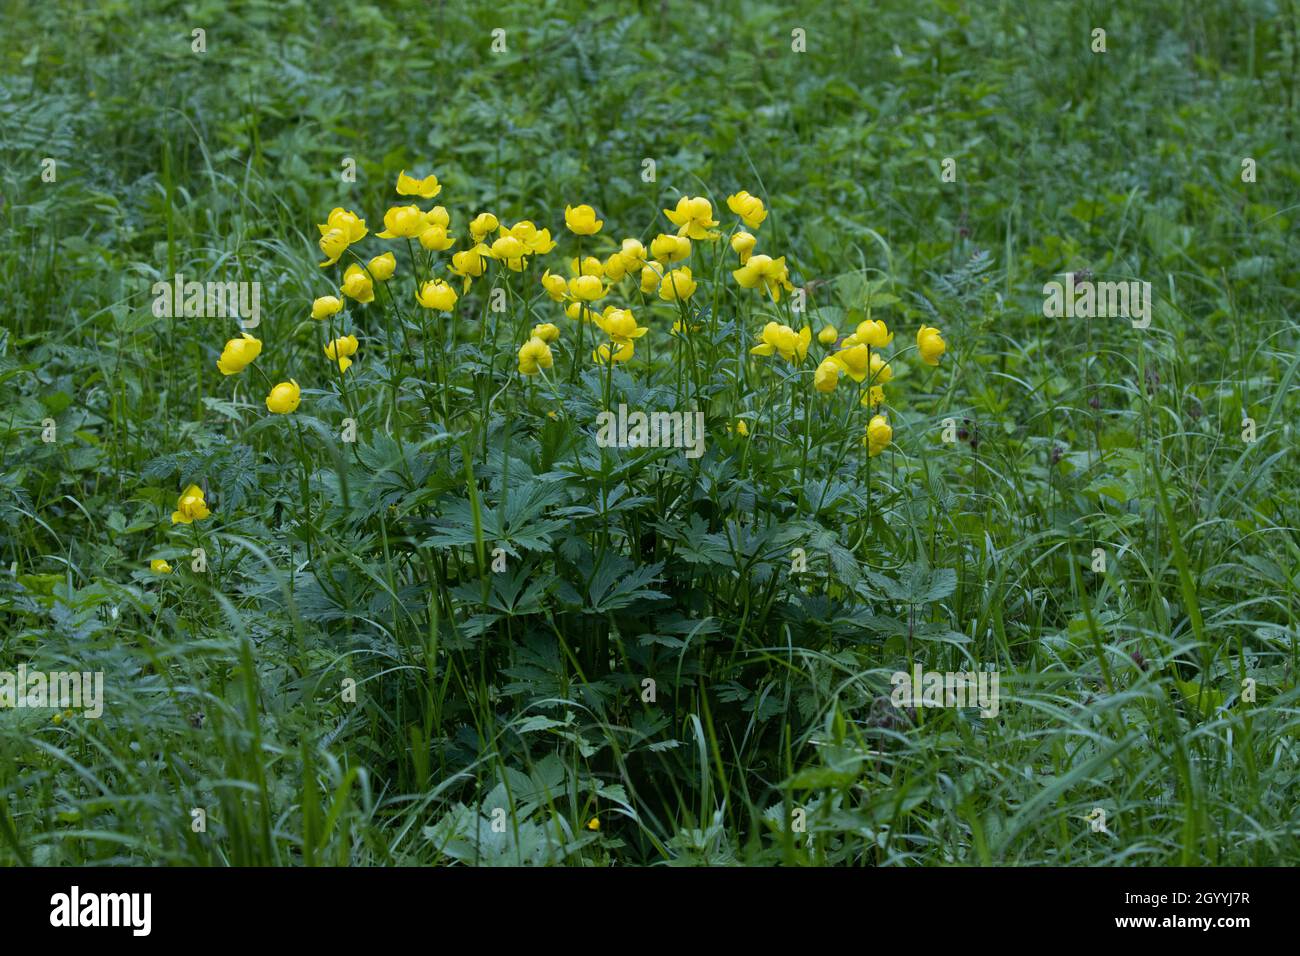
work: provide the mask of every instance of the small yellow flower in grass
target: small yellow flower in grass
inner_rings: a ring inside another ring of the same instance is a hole
[[[428,223],[423,212],[415,205],[390,207],[384,215],[385,230],[376,235],[380,238],[390,239],[399,238],[416,238],[427,228]]]
[[[239,373],[255,360],[260,353],[262,346],[262,342],[246,332],[239,338],[229,340],[225,345],[217,364],[219,371],[226,376]]]
[[[469,290],[473,278],[481,277],[485,273],[488,261],[491,257],[491,248],[479,242],[474,247],[453,254],[451,260],[449,271],[453,274],[464,278],[462,293]]]
[[[634,344],[630,341],[625,342],[605,343],[600,345],[593,353],[593,360],[600,365],[607,366],[613,363],[626,362],[634,356]]]
[[[888,447],[893,437],[893,430],[885,416],[879,414],[872,417],[866,427],[866,434],[862,442],[868,446],[868,453],[870,457],[875,457]]]
[[[892,380],[893,376],[892,368],[877,352],[872,352],[870,356],[869,371],[870,384],[877,385],[882,385]]]
[[[423,282],[416,295],[417,301],[422,307],[451,313],[459,297],[449,283],[440,279]]]
[[[749,428],[745,419],[737,419],[735,425],[735,433],[736,433],[742,436],[749,436]]]
[[[792,364],[800,364],[806,357],[811,340],[811,329],[806,326],[797,333],[788,326],[774,322],[768,322],[760,335],[760,343],[751,349],[751,354],[766,356],[779,354]]]
[[[663,209],[664,213],[672,223],[678,227],[678,235],[688,237],[693,240],[714,239],[718,234],[710,231],[719,224],[714,218],[711,204],[707,198],[682,196],[673,210]]]
[[[582,275],[569,280],[568,287],[569,294],[574,298],[580,301],[589,302],[595,301],[603,297],[607,293],[601,278],[593,275]]]
[[[774,259],[761,253],[751,256],[746,264],[733,272],[736,281],[744,288],[759,288],[768,292],[775,302],[779,302],[782,288],[788,291],[793,290],[784,256]]]
[[[541,369],[550,369],[553,365],[553,356],[550,348],[546,341],[537,336],[533,336],[521,346],[518,352],[518,371],[524,375],[537,375]]]
[[[424,214],[425,222],[431,226],[440,226],[445,230],[450,228],[450,217],[446,208],[442,206],[434,206]]]
[[[539,339],[548,344],[557,341],[560,335],[560,331],[558,327],[550,323],[543,323],[535,326],[532,331],[532,336]]]
[[[509,234],[498,237],[491,245],[491,253],[494,259],[505,264],[510,269],[517,272],[522,271],[526,265],[527,248],[522,241]]]
[[[749,260],[757,242],[756,237],[747,231],[742,230],[737,232],[731,237],[730,244],[733,250],[738,254],[741,265],[745,265]]]
[[[667,273],[660,284],[658,290],[660,299],[671,302],[688,300],[697,288],[697,284],[689,267],[681,267]]]
[[[858,344],[841,350],[832,355],[829,360],[836,364],[857,383],[865,381],[870,371],[872,364],[870,360],[875,357],[866,345]]]
[[[421,179],[409,176],[402,170],[399,174],[395,191],[400,195],[409,196],[416,196],[426,199],[434,198],[441,192],[442,188],[437,179],[436,175],[431,174]]]
[[[374,281],[386,281],[394,274],[396,267],[396,260],[392,251],[372,258],[367,265],[368,270]]]
[[[587,829],[593,831],[599,831],[601,826],[599,818],[594,817],[587,822]]]
[[[321,266],[333,265],[352,243],[359,241],[367,234],[365,222],[353,213],[336,206],[328,215],[326,223],[318,225],[321,237],[318,243],[328,259]]]
[[[343,307],[342,301],[335,296],[329,295],[316,298],[313,302],[311,316],[315,320],[322,320],[338,313]]]
[[[287,382],[282,382],[273,387],[266,399],[266,404],[269,411],[278,414],[287,414],[296,410],[300,403],[301,393],[300,386],[292,379]]]
[[[698,323],[691,323],[685,326],[679,317],[674,323],[669,333],[676,336],[686,335],[687,331],[691,333],[697,332],[702,328],[702,324]]]
[[[876,348],[882,348],[888,345],[893,339],[893,335],[888,329],[885,322],[881,320],[865,320],[857,326],[852,337],[853,342],[848,344],[860,344]]]
[[[341,290],[343,294],[362,303],[368,303],[374,301],[374,286],[370,275],[359,265],[354,263],[345,270]]]
[[[642,269],[640,275],[640,289],[642,293],[648,295],[654,293],[659,287],[662,277],[660,269],[653,265],[646,264]]]
[[[645,247],[638,239],[632,238],[623,239],[620,250],[617,254],[623,261],[624,271],[629,273],[641,268],[646,263],[647,255]]]
[[[524,219],[508,229],[502,228],[502,234],[512,237],[520,241],[526,249],[528,255],[545,254],[551,251],[557,243],[552,239],[548,229],[538,229],[533,222]]]
[[[594,209],[589,205],[583,204],[575,207],[566,205],[565,214],[565,222],[568,229],[575,234],[584,236],[594,235],[600,231],[603,226],[603,220],[597,219]]]
[[[885,395],[883,387],[878,385],[873,385],[864,393],[859,403],[864,407],[873,409],[878,408],[885,403]]]
[[[650,255],[656,261],[662,263],[670,263],[687,259],[691,254],[691,243],[688,237],[668,234],[660,234],[651,242]]]
[[[842,368],[833,358],[826,358],[818,366],[814,374],[814,387],[816,391],[823,393],[830,393],[836,389]]]
[[[817,337],[819,342],[824,346],[829,348],[838,340],[838,330],[832,325],[828,324],[820,330]]]
[[[568,290],[568,284],[563,276],[553,274],[547,269],[541,277],[541,282],[546,292],[552,300],[557,302],[566,301]]]
[[[210,515],[210,511],[206,503],[203,490],[197,485],[191,484],[183,491],[178,500],[177,508],[171,517],[172,523],[190,524],[195,520],[205,519]]]
[[[919,352],[923,361],[932,366],[938,366],[940,358],[946,350],[946,345],[938,329],[922,325],[917,334],[917,343]]]
[[[758,228],[767,216],[767,211],[762,200],[742,190],[728,197],[727,202],[728,207],[732,212],[740,217],[749,228]]]
[[[423,249],[436,252],[448,249],[455,243],[456,239],[448,234],[444,225],[430,224],[419,234],[419,241]]]
[[[600,317],[596,319],[597,325],[615,342],[619,344],[643,337],[648,332],[648,328],[639,326],[633,314],[630,309],[622,309],[610,308]]]
[[[348,335],[337,338],[324,346],[324,352],[329,359],[337,362],[341,373],[345,372],[353,364],[350,356],[354,355],[358,348],[358,341],[354,335]]]
[[[500,224],[498,218],[490,213],[481,213],[470,222],[469,227],[472,237],[476,243],[480,242],[489,234],[498,230]]]
[[[588,275],[603,277],[604,273],[604,265],[596,256],[587,256],[580,262],[576,257],[568,260],[569,271],[571,276]]]
[[[165,559],[157,559],[151,559],[150,566],[152,572],[158,574],[168,574],[172,573],[173,569]]]

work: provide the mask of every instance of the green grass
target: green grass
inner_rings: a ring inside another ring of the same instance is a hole
[[[345,865],[450,863],[920,865],[1285,865],[1298,858],[1296,622],[1300,559],[1296,98],[1300,74],[1300,5],[1279,2],[1100,4],[885,3],[880,6],[562,3],[4,4],[0,94],[0,669],[104,671],[107,699],[102,719],[0,708],[0,864]],[[757,251],[786,256],[808,314],[736,287],[726,244],[696,243],[690,338],[669,335],[678,311],[624,283],[606,301],[630,305],[650,332],[611,376],[591,362],[592,337],[543,294],[538,275],[630,235],[650,243],[679,194],[708,196],[724,231],[735,225],[724,198],[744,188],[768,202]],[[415,307],[408,244],[376,239],[401,169],[438,175],[460,250],[478,211],[548,227],[559,245],[519,275],[493,265],[448,319]],[[869,312],[895,331],[887,396],[894,446],[869,460],[859,442],[868,416],[847,379],[828,397],[811,390],[821,344],[800,367],[747,354],[766,321],[849,330]],[[357,210],[371,231],[355,250],[396,253],[395,311],[384,294],[335,318],[361,341],[352,370],[332,374],[309,303],[337,290],[339,269],[321,269],[316,227],[335,205]],[[186,278],[261,282],[263,351],[251,369],[226,378],[214,368],[233,321],[154,317],[152,283]],[[621,402],[647,410],[699,407],[707,416],[706,455],[597,448],[596,413]],[[1153,322],[1043,318],[1043,285],[1058,272],[1152,283]],[[890,674],[916,664],[935,671],[997,669],[1000,711],[892,708]],[[548,382],[516,374],[516,350],[538,321],[562,329]],[[205,485],[213,515],[186,527],[168,519],[189,482]],[[581,243],[563,227],[565,204],[593,203],[606,227]],[[267,414],[267,384],[294,378],[304,387],[297,413]],[[937,369],[916,360],[920,324],[940,326],[949,347]],[[1107,29],[1107,53],[1091,53],[1093,27]],[[358,442],[339,441],[344,418],[357,420]],[[191,52],[192,29],[206,29],[207,53]]]

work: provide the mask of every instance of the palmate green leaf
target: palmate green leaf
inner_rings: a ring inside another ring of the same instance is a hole
[[[593,613],[605,613],[626,607],[640,600],[666,599],[666,595],[647,586],[660,579],[663,563],[633,567],[630,561],[622,558],[607,558],[597,570],[588,589],[589,602],[586,609]]]
[[[956,573],[954,569],[931,569],[923,562],[915,562],[903,569],[898,580],[880,572],[868,572],[867,576],[871,583],[880,588],[888,599],[910,605],[918,605],[940,600],[952,594],[956,588]]]

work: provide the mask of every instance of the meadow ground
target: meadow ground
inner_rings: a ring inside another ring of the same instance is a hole
[[[0,69],[0,610],[0,864],[310,864],[563,863],[569,865],[1293,864],[1298,853],[1296,636],[1300,558],[1297,457],[1297,2],[772,3],[6,3]],[[40,679],[60,671],[103,675],[102,707],[40,706]],[[605,426],[620,409],[683,416],[667,448]],[[184,282],[235,283],[238,317],[188,294]],[[932,674],[979,675],[975,700],[933,694]],[[1108,282],[1136,282],[1126,313]]]

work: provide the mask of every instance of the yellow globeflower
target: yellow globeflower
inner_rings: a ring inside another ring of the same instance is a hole
[[[884,415],[876,415],[871,418],[866,427],[866,434],[863,441],[868,447],[868,453],[870,457],[875,457],[885,450],[892,441],[893,431]]]
[[[568,283],[562,276],[553,274],[547,269],[541,277],[541,283],[549,296],[553,301],[560,302],[567,299]]]
[[[631,341],[624,342],[603,343],[592,353],[593,361],[599,364],[607,366],[614,363],[626,362],[634,356],[634,347]]]
[[[788,278],[788,271],[784,257],[774,259],[761,253],[751,256],[743,266],[732,273],[737,281],[743,288],[753,288],[758,287],[768,292],[774,301],[779,302],[782,288],[788,291],[794,289]]]
[[[670,263],[686,259],[691,255],[691,243],[688,237],[669,234],[660,234],[651,242],[650,254],[653,259],[661,263]]]
[[[917,343],[919,352],[923,361],[932,366],[938,366],[940,358],[946,350],[946,344],[937,328],[929,327],[923,324],[917,334]]]
[[[441,279],[428,281],[421,285],[416,295],[417,301],[422,307],[451,313],[459,297],[449,283]]]
[[[445,226],[437,224],[430,224],[419,234],[419,242],[424,249],[431,251],[444,251],[452,246],[456,241],[454,237],[449,236]]]
[[[779,354],[792,364],[800,364],[805,359],[811,339],[811,329],[806,326],[797,333],[788,326],[774,322],[768,322],[760,335],[760,343],[751,349],[751,354],[766,356]]]
[[[646,264],[647,252],[644,246],[638,239],[632,238],[623,239],[620,249],[617,254],[622,261],[625,273],[633,272]]]
[[[442,188],[437,179],[436,175],[431,174],[423,179],[417,179],[407,175],[403,169],[399,174],[395,191],[400,195],[409,196],[416,196],[426,199],[434,198],[440,193]]]
[[[874,357],[867,345],[857,344],[841,350],[830,357],[830,361],[834,362],[857,383],[865,381],[870,371],[870,359]]]
[[[861,344],[875,348],[882,348],[888,345],[893,339],[893,335],[888,329],[885,322],[881,320],[866,320],[858,324],[852,337],[853,341],[851,344]]]
[[[322,320],[338,313],[343,307],[342,301],[337,297],[330,295],[316,298],[313,302],[311,316],[315,320]]]
[[[756,236],[746,231],[740,230],[731,237],[730,244],[733,250],[738,254],[741,265],[745,265],[749,260],[757,242]]]
[[[619,309],[611,308],[602,316],[596,319],[596,324],[617,343],[622,343],[643,337],[649,330],[645,327],[640,327],[630,309]]]
[[[550,369],[553,365],[553,356],[549,346],[541,337],[533,336],[521,346],[518,352],[518,371],[524,375],[537,375],[541,369]]]
[[[587,256],[580,261],[575,257],[568,261],[570,276],[591,275],[604,277],[604,266],[600,259],[594,256]]]
[[[439,205],[433,207],[423,215],[428,225],[441,227],[445,230],[449,229],[450,225],[450,217],[448,212],[445,207]]]
[[[499,219],[492,213],[481,213],[469,223],[471,235],[476,243],[480,243],[487,235],[498,230],[499,226]]]
[[[814,374],[814,387],[818,392],[827,393],[833,392],[837,387],[839,376],[842,370],[841,365],[831,358],[826,358],[818,366]]]
[[[365,222],[350,211],[335,206],[328,216],[326,223],[317,225],[321,236],[319,243],[322,250],[328,258],[321,266],[333,265],[350,245],[362,239],[367,233]]]
[[[526,257],[528,250],[522,241],[511,235],[507,234],[500,237],[493,242],[490,248],[493,258],[500,262],[505,263],[508,268],[517,272],[522,271],[526,265]]]
[[[232,339],[227,342],[217,363],[218,370],[225,376],[239,373],[255,360],[260,353],[262,346],[262,342],[245,331],[240,338]]]
[[[428,224],[422,211],[415,205],[390,207],[384,215],[385,230],[376,235],[380,238],[390,239],[397,238],[417,238],[427,228]]]
[[[697,288],[697,284],[689,267],[681,267],[667,273],[660,284],[658,290],[660,298],[666,301],[684,301],[689,299]]]
[[[353,335],[339,337],[324,346],[324,352],[329,359],[337,362],[341,372],[345,372],[353,364],[350,357],[356,353],[358,348],[358,339]]]
[[[710,230],[719,224],[714,218],[710,201],[703,197],[688,197],[684,196],[679,199],[674,210],[663,209],[665,214],[672,223],[678,227],[678,235],[688,237],[693,240],[715,239],[718,235]]]
[[[359,265],[354,263],[345,271],[341,288],[343,294],[362,303],[371,303],[375,299],[373,282],[369,274]]]
[[[767,211],[762,200],[742,190],[728,197],[727,202],[728,208],[742,219],[749,228],[758,228],[767,216]]]
[[[195,520],[201,520],[207,518],[210,514],[202,488],[195,484],[191,484],[182,493],[178,500],[177,508],[172,515],[172,523],[190,524]]]
[[[575,207],[566,205],[565,214],[565,222],[568,229],[575,234],[584,236],[597,234],[603,226],[603,220],[597,219],[594,209],[589,205],[583,204]]]
[[[872,352],[870,356],[869,370],[870,384],[877,384],[882,385],[892,380],[893,376],[892,367],[876,353]]]
[[[151,559],[150,566],[152,572],[158,574],[168,574],[172,573],[173,569],[165,559]]]
[[[557,341],[560,335],[560,331],[558,327],[550,323],[543,323],[535,326],[532,332],[532,337],[537,338],[548,344]]]
[[[817,337],[819,342],[824,346],[829,348],[838,340],[838,331],[835,326],[828,324],[820,330]]]
[[[885,400],[885,396],[883,387],[878,385],[873,385],[863,394],[860,403],[863,407],[870,408],[877,408],[884,404]]]
[[[396,260],[392,251],[372,258],[367,265],[371,277],[376,281],[386,281],[394,274],[396,267]]]
[[[488,261],[491,257],[491,249],[481,242],[469,249],[452,254],[449,270],[452,274],[463,277],[464,281],[462,292],[468,291],[473,278],[481,277],[485,273]]]
[[[585,302],[595,301],[607,294],[603,282],[599,277],[592,275],[581,275],[570,280],[568,284],[569,294],[575,299]]]
[[[525,246],[528,255],[545,254],[551,251],[557,243],[552,239],[548,229],[538,229],[532,221],[524,220],[517,223],[508,229],[502,228],[502,233],[518,240]]]
[[[656,291],[659,287],[662,277],[660,270],[654,265],[647,264],[642,268],[640,276],[640,288],[642,293],[648,295]]]
[[[282,382],[273,387],[266,399],[266,404],[269,411],[278,414],[287,414],[296,410],[300,404],[301,391],[296,381],[291,379],[287,382]]]

